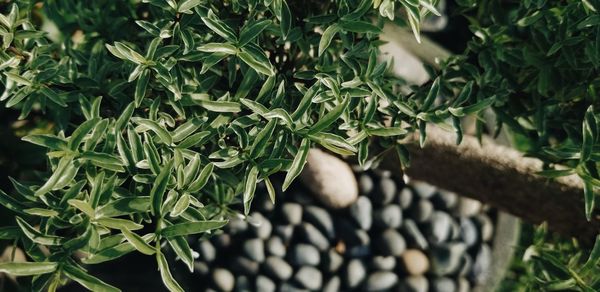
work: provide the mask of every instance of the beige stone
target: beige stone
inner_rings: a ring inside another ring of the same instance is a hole
[[[358,198],[358,184],[350,166],[342,160],[319,149],[314,148],[309,151],[306,164],[300,176],[301,181],[311,190],[318,200],[328,207],[336,209],[340,208],[344,208],[352,204]]]

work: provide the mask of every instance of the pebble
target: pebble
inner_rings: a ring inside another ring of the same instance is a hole
[[[250,281],[247,276],[242,275],[237,277],[236,278],[235,283],[235,287],[234,291],[239,292],[248,292],[252,291]]]
[[[210,241],[206,240],[201,240],[198,245],[198,252],[200,256],[200,260],[201,259],[207,262],[211,262],[215,260],[216,256],[216,250],[214,246],[212,245]]]
[[[213,242],[216,248],[220,250],[228,248],[231,246],[231,235],[226,233],[223,233],[213,237]]]
[[[253,210],[257,210],[261,212],[267,213],[271,212],[275,209],[275,205],[273,203],[267,195],[263,196],[259,196],[255,198],[255,202],[252,205]],[[266,187],[265,189],[262,193],[266,194]],[[257,190],[256,193],[261,193],[260,190]],[[261,184],[258,185],[262,185],[262,182]]]
[[[259,275],[256,279],[256,291],[267,292],[275,292],[276,290],[276,284],[269,278],[265,276],[261,275]]]
[[[456,207],[456,212],[459,216],[463,217],[467,217],[474,216],[480,213],[482,206],[481,202],[478,201],[470,198],[464,197],[460,197],[460,198]]]
[[[340,277],[336,276],[331,277],[324,286],[322,291],[325,292],[335,292],[340,291],[341,283]]]
[[[379,182],[378,191],[372,194],[373,202],[378,205],[383,206],[390,203],[394,198],[396,194],[397,190],[396,184],[394,180],[390,178],[384,177]]]
[[[434,211],[427,225],[428,235],[429,242],[435,245],[446,241],[450,237],[452,230],[452,223],[453,219],[450,215],[442,211]]]
[[[300,175],[300,179],[325,206],[335,209],[343,208],[352,204],[358,198],[358,184],[350,166],[342,160],[317,148],[309,149],[306,165]]]
[[[388,229],[381,233],[378,242],[378,246],[383,255],[399,256],[405,251],[406,247],[406,243],[404,239],[401,234],[394,229]]]
[[[460,261],[460,266],[458,271],[458,275],[463,276],[467,276],[471,272],[473,265],[473,260],[469,254],[467,253],[465,253],[462,257]]]
[[[427,183],[420,181],[411,180],[411,185],[414,189],[417,195],[421,197],[422,198],[430,198],[435,195],[437,190],[436,187]]]
[[[255,212],[250,215],[252,221],[257,223],[250,225],[256,236],[261,239],[268,239],[271,234],[273,228],[271,222],[260,213],[256,212]]]
[[[283,216],[285,222],[290,224],[293,225],[297,225],[301,223],[302,221],[302,207],[300,204],[296,203],[284,203],[281,207],[281,213]]]
[[[278,225],[275,227],[275,231],[274,233],[280,237],[283,241],[286,244],[290,242],[294,234],[294,226],[290,225]]]
[[[423,276],[408,276],[401,281],[398,291],[405,292],[427,292],[429,289],[429,283],[427,279]]]
[[[350,206],[350,213],[352,217],[360,227],[364,230],[369,230],[371,227],[373,221],[372,212],[373,207],[371,202],[368,198],[364,196],[360,196],[356,202]]]
[[[380,209],[375,211],[374,215],[374,219],[375,225],[381,228],[397,228],[401,226],[402,222],[402,210],[399,205],[391,204]]]
[[[400,256],[400,260],[402,264],[403,269],[410,275],[414,275],[416,276],[424,274],[429,270],[429,260],[427,256],[420,250],[416,249],[408,249]]]
[[[374,269],[377,270],[389,271],[394,269],[396,266],[396,258],[392,256],[383,256],[377,255],[379,256],[374,256],[371,260],[371,264]]]
[[[480,214],[476,216],[475,215],[474,220],[476,225],[478,226],[481,233],[481,237],[482,241],[486,242],[490,241],[493,237],[494,233],[494,228],[493,223],[489,217],[484,214]]]
[[[420,223],[426,222],[431,216],[434,210],[433,204],[428,200],[426,199],[420,199],[420,200],[416,202],[411,211],[411,215],[410,217],[417,222]]]
[[[456,193],[444,190],[438,190],[438,191],[435,196],[432,197],[432,201],[434,204],[438,209],[449,210],[453,209],[457,204],[459,199],[458,195]]]
[[[358,181],[359,190],[361,195],[368,195],[373,191],[374,185],[374,184],[373,180],[370,175],[364,173],[359,176]]]
[[[312,290],[317,290],[321,288],[323,280],[321,272],[317,269],[313,267],[308,266],[304,266],[299,269],[295,274],[294,279],[301,285],[305,288]]]
[[[201,275],[205,276],[209,274],[210,270],[210,269],[209,265],[205,262],[199,261],[195,261],[193,265],[194,265],[194,272],[196,272]]]
[[[283,242],[281,238],[277,236],[272,236],[267,242],[266,248],[268,253],[272,255],[280,257],[284,257],[286,254],[286,247]]]
[[[404,210],[408,209],[411,205],[413,201],[413,193],[411,189],[407,187],[402,189],[398,195],[398,200],[397,198],[398,203],[403,210]]]
[[[250,239],[246,240],[243,244],[243,249],[246,255],[250,259],[260,263],[264,261],[265,257],[264,247],[264,243],[262,239],[258,238],[253,238],[255,239]]]
[[[298,266],[302,266],[306,265],[315,266],[319,265],[321,260],[319,251],[316,247],[312,245],[299,243],[293,247],[291,255],[291,260],[293,264]]]
[[[458,278],[457,283],[457,292],[469,292],[471,291],[471,287],[470,283],[467,279],[460,277],[462,278]]]
[[[448,241],[460,241],[461,239],[461,229],[459,223],[458,223],[455,218],[454,220],[452,220],[451,225],[450,240]]]
[[[431,280],[431,290],[434,292],[455,292],[457,288],[455,282],[451,279],[447,277],[436,277]]]
[[[479,235],[479,231],[477,227],[473,221],[467,218],[461,218],[460,221],[460,235],[461,241],[462,241],[469,247],[471,247],[478,243]]]
[[[321,251],[326,251],[330,246],[329,240],[315,227],[309,223],[303,223],[301,226],[302,233],[307,241],[317,247]]]
[[[292,268],[286,261],[281,258],[273,256],[271,256],[266,259],[265,264],[265,271],[275,278],[283,281],[288,280],[292,276],[293,272]]]
[[[362,282],[365,279],[367,271],[364,265],[361,260],[357,259],[351,259],[346,268],[345,279],[345,286],[352,289],[358,287]]]
[[[234,235],[242,233],[248,230],[248,225],[249,225],[246,221],[239,218],[232,218],[225,226],[224,228],[227,233],[231,235]]]
[[[226,269],[222,268],[217,268],[213,270],[212,278],[217,288],[221,290],[222,291],[232,291],[235,285],[235,279],[232,273]]]
[[[491,263],[492,259],[492,252],[490,248],[487,244],[483,244],[478,251],[473,264],[472,271],[470,277],[472,281],[478,284],[484,283],[488,276],[490,272]]]
[[[327,271],[333,273],[337,272],[342,265],[344,261],[344,259],[338,252],[333,249],[330,249],[326,254],[325,262],[326,264],[325,266]]]
[[[279,292],[304,292],[308,291],[308,290],[301,288],[298,287],[290,283],[286,282],[285,282],[283,283],[282,283],[279,289]]]
[[[237,274],[254,275],[258,272],[260,265],[255,261],[249,259],[243,256],[235,256],[230,260],[231,262],[232,263],[228,266],[232,268],[233,272]]]
[[[405,221],[404,219],[404,224],[402,229],[404,233],[410,241],[411,243],[412,244],[418,247],[423,250],[427,250],[429,246],[428,242],[427,241],[415,222],[414,221],[410,219],[406,219]]]
[[[329,239],[333,239],[335,236],[335,230],[333,221],[331,216],[329,212],[322,208],[315,206],[307,206],[304,211],[304,218],[306,222],[311,223],[316,227],[322,231]]]
[[[292,199],[294,201],[304,206],[308,205],[312,205],[316,203],[316,202],[313,195],[308,191],[301,191],[299,187],[298,189],[293,189],[289,194],[289,195]]]
[[[436,275],[440,276],[444,276],[452,273],[458,270],[460,266],[461,259],[466,250],[466,245],[463,243],[447,243],[435,247],[430,251],[431,255],[430,259],[431,261],[432,272]]]
[[[366,284],[366,291],[378,291],[387,290],[393,287],[398,281],[398,277],[395,273],[387,271],[378,271],[369,275]]]

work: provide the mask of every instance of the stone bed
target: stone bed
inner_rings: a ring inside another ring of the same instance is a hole
[[[276,205],[271,203],[263,186],[258,188],[250,217],[245,221],[241,219],[233,219],[223,232],[208,239],[201,239],[192,245],[198,256],[190,285],[196,291],[389,291],[469,291],[486,280],[492,260],[491,241],[494,235],[494,223],[496,212],[482,206],[479,202],[461,197],[420,182],[403,183],[392,179],[388,171],[355,172],[361,195],[350,207],[339,210],[331,210],[318,203],[302,185],[296,184],[288,192],[278,195]]]

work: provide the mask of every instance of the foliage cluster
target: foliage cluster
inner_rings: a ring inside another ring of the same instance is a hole
[[[587,218],[594,212],[594,189],[600,185],[596,162],[600,157],[598,142],[600,117],[594,110],[600,61],[600,3],[596,1],[459,1],[462,13],[469,19],[474,37],[465,53],[445,62],[433,81],[421,87],[410,87],[388,71],[389,65],[378,61],[381,29],[386,22],[409,26],[419,40],[419,21],[428,14],[438,14],[433,0],[346,0],[324,1],[252,0],[209,1],[205,0],[81,1],[51,0],[42,2],[22,1],[0,9],[0,32],[2,39],[0,66],[3,105],[20,111],[20,120],[43,115],[55,124],[51,134],[30,134],[22,139],[47,149],[48,172],[31,182],[12,180],[14,190],[9,194],[0,191],[0,204],[17,214],[15,226],[0,229],[0,239],[12,240],[22,246],[33,262],[0,264],[0,270],[17,275],[33,275],[32,288],[55,290],[67,277],[92,290],[118,290],[87,273],[82,264],[99,264],[135,251],[155,256],[165,285],[174,292],[183,290],[170,273],[163,251],[168,244],[191,270],[193,258],[185,236],[220,229],[234,213],[232,205],[241,204],[247,215],[258,182],[264,182],[272,195],[275,189],[268,176],[285,171],[284,190],[301,173],[309,147],[320,146],[340,155],[357,155],[362,166],[369,167],[381,157],[376,153],[368,154],[374,136],[384,148],[395,148],[405,165],[409,155],[401,142],[414,132],[420,132],[421,144],[426,142],[426,123],[435,123],[456,132],[458,144],[462,138],[461,117],[476,115],[478,134],[483,133],[483,111],[494,111],[499,129],[504,125],[530,145],[527,152],[548,162],[548,176],[576,173],[585,180]],[[568,170],[552,170],[553,163],[567,165]]]

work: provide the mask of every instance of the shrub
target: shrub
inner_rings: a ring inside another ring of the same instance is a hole
[[[600,185],[600,178],[596,170],[598,130],[595,104],[600,46],[597,1],[564,1],[550,5],[544,1],[461,1],[463,13],[470,18],[474,37],[465,53],[445,62],[433,81],[406,94],[406,83],[389,72],[388,64],[378,61],[381,29],[387,21],[410,26],[419,39],[419,21],[429,13],[438,13],[430,0],[347,0],[325,1],[246,0],[214,1],[187,0],[101,1],[79,2],[52,0],[41,3],[22,1],[7,7],[0,19],[2,39],[0,62],[4,91],[0,99],[8,107],[20,110],[20,119],[42,114],[54,124],[51,134],[31,134],[22,139],[47,149],[48,171],[37,181],[28,183],[12,180],[15,191],[9,195],[0,191],[0,203],[17,214],[16,226],[1,228],[0,238],[19,241],[33,262],[0,264],[0,270],[19,275],[34,275],[32,288],[55,290],[65,276],[92,290],[117,290],[88,274],[79,263],[94,264],[110,261],[133,251],[155,256],[165,285],[172,291],[182,290],[170,273],[162,248],[167,243],[192,270],[192,252],[184,236],[220,229],[235,212],[231,206],[240,203],[248,214],[257,182],[263,181],[274,198],[274,190],[268,176],[285,171],[285,190],[303,169],[309,147],[320,146],[340,155],[356,155],[361,165],[370,166],[383,156],[368,152],[372,143],[398,151],[403,163],[408,163],[408,153],[403,144],[414,132],[419,132],[422,145],[426,140],[426,123],[435,123],[455,130],[459,144],[463,133],[459,120],[466,115],[478,116],[477,128],[481,136],[483,110],[492,109],[498,117],[498,129],[505,124],[525,143],[528,152],[551,165],[559,163],[570,167],[565,170],[547,170],[546,175],[556,176],[576,173],[585,180],[586,215],[590,218],[594,209],[594,188]],[[581,47],[584,53],[575,54],[574,47]]]

